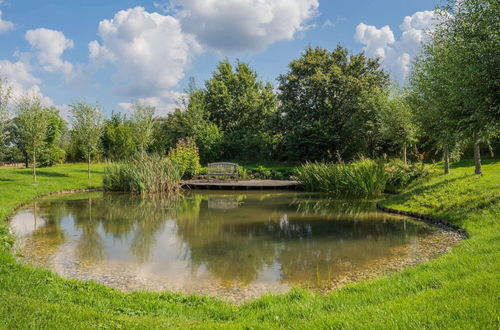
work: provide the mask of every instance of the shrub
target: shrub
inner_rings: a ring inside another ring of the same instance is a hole
[[[388,178],[387,183],[386,190],[392,192],[396,192],[400,190],[408,185],[414,181],[418,179],[423,178],[431,174],[434,169],[432,165],[427,165],[423,163],[406,164],[402,161],[398,159],[395,159],[390,161],[385,165],[385,169],[387,173]]]
[[[103,183],[104,189],[110,191],[117,191],[137,193],[141,194],[160,193],[178,193],[181,187],[180,182],[181,177],[179,168],[170,159],[156,155],[144,155],[138,156],[124,163],[109,163],[106,167],[104,172]]]
[[[182,178],[191,178],[199,173],[201,169],[199,154],[198,149],[195,142],[193,138],[188,138],[184,139],[180,139],[177,143],[175,147],[170,150],[168,157],[172,162],[178,166]]]
[[[326,192],[337,196],[358,197],[370,197],[375,196],[383,192],[387,181],[387,176],[384,169],[384,163],[380,161],[376,161],[368,159],[362,159],[362,160],[348,164],[322,163],[307,163],[297,168],[296,173],[300,182],[304,185],[305,189],[309,191],[317,191]]]

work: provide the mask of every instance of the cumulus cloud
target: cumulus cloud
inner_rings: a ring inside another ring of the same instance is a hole
[[[3,12],[0,9],[0,34],[6,33],[14,28],[14,24],[12,22],[8,21],[2,19]],[[0,3],[1,5],[1,1]]]
[[[418,54],[422,43],[426,38],[428,31],[431,31],[435,23],[436,16],[433,11],[424,11],[422,12],[417,12],[410,16],[406,16],[399,28],[401,32],[400,40],[396,40],[390,27],[386,26],[380,28],[362,23],[357,26],[354,38],[359,42],[365,45],[364,50],[367,56],[381,58],[384,67],[392,74],[394,78],[403,82],[410,70],[413,58]]]
[[[151,97],[160,95],[164,91],[177,85],[184,76],[185,71],[193,54],[201,50],[193,36],[182,32],[179,20],[171,16],[167,16],[156,13],[150,13],[140,6],[131,9],[119,11],[112,19],[100,21],[98,33],[102,41],[93,41],[89,43],[89,57],[92,62],[101,64],[108,63],[114,64],[116,71],[113,79],[120,85],[118,90],[122,95],[134,97]]]
[[[307,22],[317,15],[319,4],[318,0],[269,0],[265,1],[259,0],[173,0],[163,9],[172,12],[181,21],[183,30],[188,33],[196,35],[198,41],[207,48],[222,53],[248,51],[261,51],[273,43],[284,40],[291,40],[299,32],[308,29]]]
[[[176,101],[183,97],[187,97],[187,94],[173,91],[168,91],[157,97],[140,98],[134,101],[142,105],[150,106],[155,107],[157,116],[165,116],[169,113],[173,111],[177,106]],[[131,111],[133,104],[132,102],[122,102],[117,105],[127,112]]]
[[[43,28],[37,28],[39,29],[29,30],[24,34],[26,39],[34,50],[36,50],[36,56],[39,63],[44,70],[51,72],[60,71],[67,75],[73,71],[73,66],[70,62],[62,60],[61,57],[65,50],[73,48],[74,44],[72,40],[66,38],[62,32]]]
[[[13,62],[6,60],[0,60],[0,76],[6,78],[8,85],[12,88],[13,94],[13,98],[16,99],[27,93],[38,95],[42,100],[43,104],[49,106],[55,104],[50,98],[43,95],[40,88],[41,80],[31,74],[31,68],[28,63],[21,61]]]

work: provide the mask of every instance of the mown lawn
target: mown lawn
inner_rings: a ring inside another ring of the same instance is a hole
[[[59,190],[88,187],[85,165],[66,165],[40,170],[38,187],[31,184],[30,169],[0,169],[0,224],[1,228],[0,251],[0,328],[166,328],[170,327],[225,328],[404,328],[467,328],[496,329],[500,327],[500,161],[486,161],[484,167],[484,177],[474,176],[472,163],[465,161],[454,166],[450,176],[438,175],[382,202],[385,206],[439,216],[468,230],[472,237],[460,243],[449,253],[433,261],[400,272],[392,276],[347,286],[327,296],[319,296],[303,290],[294,290],[287,295],[267,296],[240,306],[231,305],[212,298],[165,293],[139,293],[127,294],[94,283],[65,280],[50,272],[33,268],[17,263],[8,251],[8,241],[5,237],[5,219],[16,205],[29,200],[37,195]],[[101,184],[102,166],[94,166],[93,187]]]

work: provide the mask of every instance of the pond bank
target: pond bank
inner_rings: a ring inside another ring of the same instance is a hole
[[[434,216],[465,229],[471,237],[459,243],[450,251],[437,259],[392,275],[365,282],[349,285],[326,296],[313,294],[309,291],[295,290],[285,295],[269,296],[238,306],[207,297],[167,293],[139,293],[127,294],[93,283],[62,279],[50,272],[22,265],[8,252],[8,241],[0,239],[0,328],[26,328],[43,326],[49,328],[136,328],[140,327],[153,328],[180,327],[189,328],[372,328],[498,328],[500,280],[498,261],[500,257],[499,241],[500,233],[500,162],[493,160],[483,160],[484,176],[474,176],[473,162],[465,160],[452,167],[452,174],[445,176],[439,175],[407,191],[381,202],[384,207]],[[38,188],[31,185],[30,169],[0,169],[0,227],[0,236],[5,237],[5,218],[18,205],[44,193],[77,188],[87,188],[86,164],[60,166],[40,170]],[[102,167],[93,176],[94,187],[99,186]]]

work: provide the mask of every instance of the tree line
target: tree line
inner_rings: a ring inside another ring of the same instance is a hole
[[[276,88],[260,79],[256,71],[240,60],[233,64],[226,60],[220,62],[208,80],[200,87],[191,79],[184,98],[179,99],[177,108],[165,117],[156,117],[154,108],[136,103],[128,116],[118,112],[105,119],[101,106],[78,102],[71,105],[73,120],[70,125],[60,116],[56,108],[43,106],[37,95],[25,95],[15,101],[12,110],[12,94],[6,79],[0,80],[0,161],[31,163],[35,174],[36,164],[48,166],[64,161],[85,161],[90,164],[93,158],[119,160],[146,153],[166,154],[179,140],[187,138],[194,140],[199,150],[202,162],[223,160],[334,161],[344,161],[362,157],[397,156],[404,161],[443,157],[447,174],[450,160],[473,146],[477,174],[481,174],[480,155],[481,146],[497,149],[500,134],[499,81],[500,18],[498,0],[465,0],[450,3],[436,10],[439,18],[414,65],[407,85],[403,88],[396,87],[381,66],[380,60],[367,58],[363,53],[354,54],[340,45],[331,51],[320,47],[305,49],[301,56],[289,63],[287,72],[279,76]]]

